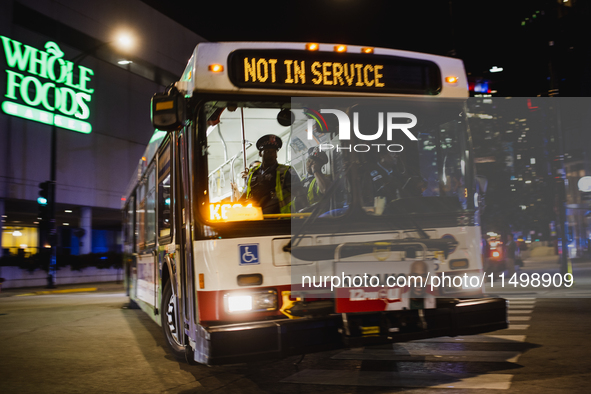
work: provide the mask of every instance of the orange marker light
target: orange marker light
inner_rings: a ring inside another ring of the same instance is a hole
[[[204,275],[205,274],[201,273],[199,275],[199,287],[200,289],[204,289],[205,288],[204,281]]]
[[[370,54],[374,52],[374,48],[370,47],[365,47],[361,49],[362,54],[363,53]]]
[[[319,49],[319,44],[315,43],[310,43],[306,44],[306,49],[311,51],[315,51]]]
[[[212,72],[222,72],[224,69],[223,65],[217,64],[211,64],[210,66],[209,64],[208,70]]]
[[[445,81],[448,83],[456,83],[458,82],[458,78],[454,76],[449,76],[445,78]]]
[[[334,46],[334,51],[339,53],[346,52],[347,50],[347,46],[345,45],[338,45]]]

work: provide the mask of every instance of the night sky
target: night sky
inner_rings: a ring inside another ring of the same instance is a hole
[[[143,0],[148,4],[210,41],[289,41],[339,43],[375,46],[416,51],[449,56],[452,50],[465,61],[468,71],[479,72],[492,66],[512,62],[519,56],[519,43],[513,39],[519,31],[521,20],[535,12],[537,2],[500,0],[494,1],[454,0],[451,12],[449,2],[445,0],[434,1],[360,0],[319,0],[243,2],[197,1],[192,2],[172,0],[167,1]]]

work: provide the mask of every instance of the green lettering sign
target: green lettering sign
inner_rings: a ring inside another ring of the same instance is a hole
[[[0,35],[3,46],[7,64],[6,75],[7,86],[5,96],[6,100],[2,102],[2,110],[6,114],[83,133],[90,133],[92,129],[91,124],[82,120],[90,118],[90,110],[89,106],[94,90],[88,86],[94,74],[93,70],[64,59],[64,53],[55,42],[48,41],[44,46],[45,50],[40,50]],[[77,80],[74,72],[75,66],[77,70]]]

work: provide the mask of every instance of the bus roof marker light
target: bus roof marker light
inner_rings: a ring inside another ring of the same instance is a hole
[[[310,51],[315,51],[319,50],[319,44],[317,43],[307,43],[306,45],[306,49]]]
[[[348,52],[347,51],[347,46],[345,45],[335,45],[334,47],[334,51],[340,53]]]
[[[223,65],[219,64],[211,64],[208,66],[208,70],[215,73],[223,72],[224,70],[224,69]]]
[[[374,48],[372,47],[363,47],[361,50],[361,52],[366,54],[370,54],[374,53]]]
[[[458,77],[452,76],[447,76],[445,79],[445,80],[447,83],[451,83],[454,84],[458,82]]]

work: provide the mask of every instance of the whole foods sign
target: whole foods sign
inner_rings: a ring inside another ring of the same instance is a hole
[[[64,53],[55,42],[48,41],[45,45],[45,50],[39,50],[4,36],[0,36],[3,46],[7,64],[6,75],[6,91],[4,95],[5,99],[2,103],[2,110],[6,114],[83,133],[90,133],[92,129],[91,124],[85,121],[90,115],[89,103],[92,97],[93,89],[88,86],[94,74],[93,70],[64,59]],[[77,66],[77,77],[74,72]]]

